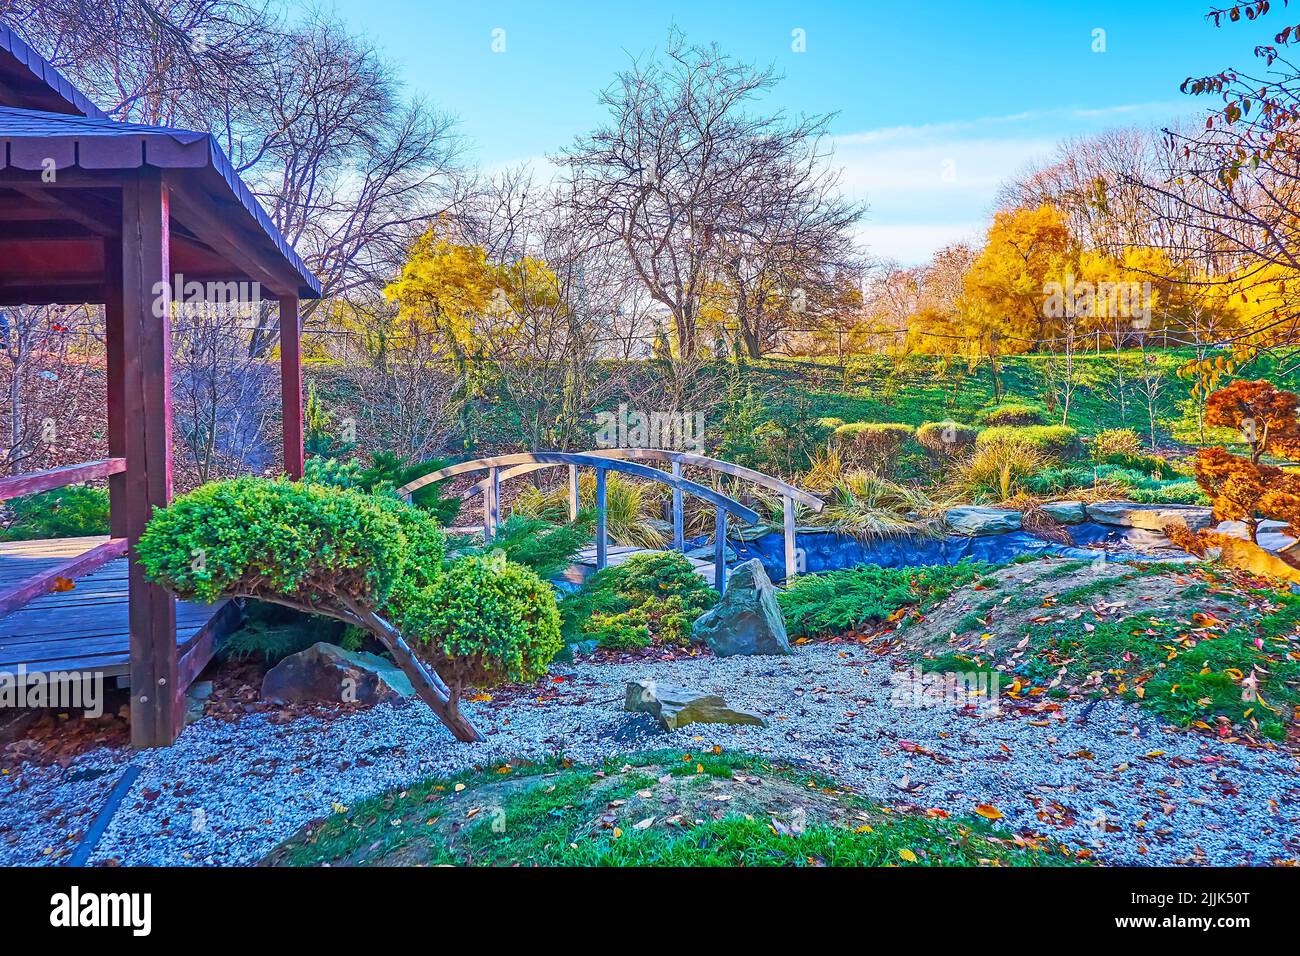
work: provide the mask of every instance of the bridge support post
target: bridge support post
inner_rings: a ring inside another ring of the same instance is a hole
[[[783,496],[783,520],[785,581],[790,582],[798,572],[797,563],[794,500],[788,496]]]
[[[499,523],[500,474],[497,468],[489,468],[489,482],[484,494],[484,541],[485,545],[489,543],[494,539]]]
[[[720,594],[725,594],[727,569],[725,560],[726,550],[727,512],[722,508],[717,508],[715,520],[714,558],[715,578],[715,586]]]
[[[673,547],[675,551],[684,552],[684,518],[683,491],[678,487],[673,487],[672,494]],[[672,477],[679,480],[682,476],[682,465],[678,459],[671,462]]]
[[[596,567],[597,571],[606,567],[607,561],[606,514],[606,469],[597,467],[595,491],[597,515],[596,536]]]
[[[568,465],[569,517],[571,523],[577,521],[580,505],[580,487],[577,465]]]

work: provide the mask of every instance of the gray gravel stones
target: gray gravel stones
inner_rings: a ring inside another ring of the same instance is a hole
[[[465,707],[489,739],[475,746],[456,743],[424,707],[382,705],[328,719],[306,717],[278,725],[259,713],[229,724],[208,717],[189,727],[173,748],[153,751],[100,750],[76,759],[69,767],[29,767],[0,777],[0,865],[51,863],[72,850],[75,834],[90,822],[127,762],[142,770],[91,860],[139,865],[252,864],[305,822],[377,792],[497,760],[564,754],[578,761],[658,747],[742,749],[817,767],[879,802],[971,814],[979,803],[997,808],[1007,831],[1047,837],[1050,843],[1089,848],[1109,865],[1266,864],[1300,857],[1300,778],[1294,753],[1250,748],[1167,727],[1130,704],[1103,701],[1082,716],[1084,705],[1064,703],[1060,712],[1027,713],[1005,706],[997,717],[948,706],[906,707],[890,665],[856,644],[799,646],[790,657],[703,659],[648,663],[555,665],[552,672],[566,680]],[[663,734],[643,715],[622,713],[625,684],[646,677],[721,694],[733,705],[763,715],[769,727],[700,726]]]

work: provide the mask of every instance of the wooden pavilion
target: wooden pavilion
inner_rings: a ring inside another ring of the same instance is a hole
[[[103,304],[106,318],[108,459],[0,479],[0,500],[89,480],[107,479],[111,505],[109,538],[10,543],[0,547],[0,672],[96,673],[130,682],[132,742],[141,747],[169,745],[183,728],[186,690],[211,657],[215,641],[238,615],[232,606],[179,605],[171,594],[147,581],[132,552],[154,508],[169,503],[172,491],[171,325],[177,275],[208,288],[234,283],[279,301],[284,465],[291,477],[302,477],[303,457],[298,303],[320,295],[320,286],[250,193],[210,133],[118,122],[106,116],[8,28],[0,24],[0,309],[13,305]]]

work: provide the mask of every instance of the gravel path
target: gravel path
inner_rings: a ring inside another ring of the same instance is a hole
[[[278,725],[259,713],[228,724],[208,717],[191,726],[172,749],[138,753],[104,749],[78,758],[68,767],[29,767],[0,778],[0,865],[50,863],[67,855],[129,762],[142,770],[91,861],[162,865],[253,863],[305,822],[378,791],[498,759],[563,753],[578,761],[662,746],[735,748],[805,762],[889,805],[911,805],[969,815],[981,803],[998,809],[1005,829],[1091,850],[1109,864],[1266,864],[1300,858],[1300,778],[1294,753],[1252,748],[1164,727],[1131,705],[1109,701],[1090,708],[1066,702],[1059,712],[1005,709],[996,717],[948,707],[900,708],[891,702],[891,665],[856,644],[803,646],[790,658],[742,658],[554,666],[563,682],[543,681],[530,695],[467,706],[488,742],[471,746],[455,743],[422,705],[382,706],[329,719],[303,718]],[[675,734],[658,733],[645,715],[625,715],[620,707],[625,681],[644,678],[723,693],[730,704],[766,715],[768,728],[695,725]]]

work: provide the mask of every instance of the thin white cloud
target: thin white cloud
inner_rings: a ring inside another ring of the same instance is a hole
[[[1169,101],[1090,108],[1075,107],[1045,110],[1024,111],[1012,114],[923,124],[893,126],[838,135],[833,139],[836,145],[868,144],[885,141],[957,136],[961,134],[980,133],[987,135],[989,131],[1004,127],[1041,124],[1056,127],[1100,120],[1115,121],[1125,117],[1147,116],[1153,118],[1169,117],[1187,109],[1186,102]]]

